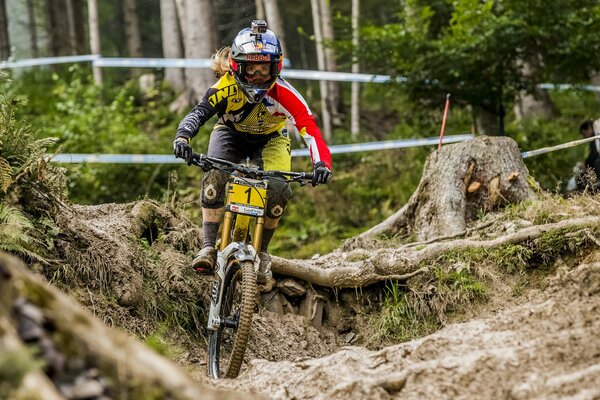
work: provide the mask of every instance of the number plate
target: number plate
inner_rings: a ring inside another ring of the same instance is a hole
[[[227,208],[231,211],[238,213],[256,216],[263,216],[266,205],[267,197],[266,184],[262,181],[246,179],[245,180],[235,177],[228,185],[228,195]]]

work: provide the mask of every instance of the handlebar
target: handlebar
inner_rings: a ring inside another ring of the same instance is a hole
[[[222,170],[231,173],[236,171],[241,173],[248,178],[259,179],[271,177],[277,177],[282,178],[288,181],[298,182],[302,185],[312,181],[314,173],[271,170],[265,171],[259,169],[255,166],[248,166],[243,164],[239,164],[222,159],[217,158],[198,153],[193,153],[190,165],[194,165],[206,171],[214,169]]]

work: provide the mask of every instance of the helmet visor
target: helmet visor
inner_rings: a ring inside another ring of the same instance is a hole
[[[244,67],[244,80],[249,83],[253,84],[260,85],[264,84],[270,81],[271,77],[271,65],[268,63],[247,63]]]
[[[275,80],[277,75],[276,70],[276,65],[273,63],[267,63],[248,62],[244,63],[240,63],[240,71],[238,75],[242,83],[244,83],[256,88],[268,88]]]

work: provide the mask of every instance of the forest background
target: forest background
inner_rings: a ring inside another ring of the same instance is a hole
[[[479,1],[302,0],[293,2],[269,0],[123,0],[0,0],[0,57],[4,60],[93,53],[94,42],[103,57],[207,58],[221,46],[229,45],[237,32],[262,16],[282,39],[289,68],[385,74],[394,78],[389,84],[360,84],[290,80],[305,96],[330,145],[407,138],[433,137],[439,134],[446,95],[451,94],[451,106],[445,135],[468,133],[511,136],[526,151],[578,139],[578,125],[585,119],[598,117],[599,96],[578,86],[600,83],[600,8],[596,0],[519,1],[515,0]],[[207,69],[102,69],[102,86],[88,63],[4,71],[1,91],[16,105],[16,118],[26,121],[35,137],[58,137],[58,145],[48,152],[85,153],[170,154],[177,123],[215,79]],[[379,222],[403,205],[418,185],[425,158],[434,148],[420,147],[407,149],[334,155],[334,181],[317,188],[297,188],[271,250],[277,255],[302,257],[330,251],[343,240]],[[148,165],[65,164],[70,201],[82,204],[131,201],[145,197],[169,202],[186,209],[199,222],[200,171],[182,164]],[[585,158],[587,147],[583,146],[526,159],[531,175],[547,190],[562,192],[576,162]],[[206,125],[192,143],[196,151],[205,152],[212,123]],[[571,90],[541,90],[538,85],[545,82],[574,84]],[[294,158],[293,170],[311,170],[308,158]],[[89,10],[98,10],[98,37],[94,37]],[[150,83],[140,86],[140,76]]]

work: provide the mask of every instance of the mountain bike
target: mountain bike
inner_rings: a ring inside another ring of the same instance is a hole
[[[253,314],[256,303],[257,277],[260,261],[257,249],[260,249],[265,219],[269,179],[274,177],[284,179],[289,182],[297,182],[302,186],[312,180],[313,173],[277,171],[264,171],[246,161],[246,164],[239,164],[201,154],[193,154],[191,164],[198,166],[204,171],[216,169],[229,173],[230,177],[227,183],[224,218],[222,223],[217,260],[210,296],[211,302],[208,318],[209,341],[208,350],[208,373],[213,378],[235,378],[240,371],[251,327]]]

